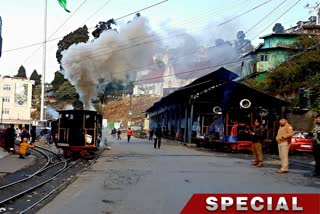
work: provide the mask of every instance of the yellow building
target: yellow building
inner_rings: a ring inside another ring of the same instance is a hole
[[[32,86],[35,81],[23,78],[7,77],[0,77],[0,110],[1,108],[0,115],[0,124],[32,124],[31,112],[32,90]]]

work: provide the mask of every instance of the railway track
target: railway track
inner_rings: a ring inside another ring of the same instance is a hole
[[[44,205],[46,201],[57,194],[83,171],[93,163],[79,159],[75,160],[67,159],[67,160],[58,154],[42,147],[37,146],[33,152],[37,159],[40,163],[31,173],[27,174],[22,178],[12,178],[7,180],[5,184],[1,184],[0,189],[0,213],[10,214],[11,213],[34,213]]]

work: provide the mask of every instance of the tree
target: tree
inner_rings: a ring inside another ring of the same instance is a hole
[[[18,74],[14,76],[17,77],[26,78],[27,80],[26,71],[23,65],[21,65],[18,71]]]
[[[235,46],[236,50],[240,53],[246,53],[253,50],[253,47],[250,40],[246,39],[245,38],[246,35],[245,34],[243,31],[239,31],[236,36],[237,40],[235,42]]]
[[[55,93],[57,100],[61,102],[61,101],[70,100],[75,101],[79,96],[76,91],[75,87],[71,85],[69,81],[65,81]]]
[[[92,36],[93,35],[95,39],[100,37],[101,33],[106,30],[111,30],[112,28],[112,24],[115,25],[116,25],[116,21],[115,23],[114,19],[111,19],[107,21],[108,22],[100,21],[95,27],[97,28],[92,32]]]
[[[284,28],[281,23],[276,23],[273,28],[272,31],[275,33],[283,33],[284,32]]]
[[[311,38],[304,37],[304,38],[301,37],[295,45],[297,46],[300,42],[300,46],[306,49],[286,62],[283,63],[274,69],[266,75],[266,80],[263,84],[259,85],[258,89],[272,95],[279,95],[281,96],[285,94],[296,93],[299,91],[299,88],[304,88],[310,91],[311,108],[316,111],[320,111],[320,70],[319,72],[320,63],[318,57],[320,55],[319,42],[315,46],[314,42],[316,42]],[[310,46],[306,45],[309,44]]]
[[[30,78],[30,80],[34,80],[35,81],[35,85],[40,85],[41,83],[41,75],[38,74],[36,70],[34,70],[31,75]]]
[[[54,79],[51,84],[52,84],[54,92],[56,92],[60,87],[61,86],[62,86],[65,81],[67,81],[64,77],[64,76],[61,72],[57,71],[56,70],[54,77]]]
[[[61,60],[63,56],[62,56],[61,52],[67,49],[73,44],[77,44],[82,42],[86,42],[89,40],[88,29],[86,25],[82,26],[84,27],[79,28],[73,32],[72,32],[67,35],[63,37],[63,39],[58,42],[58,49],[56,53],[56,57],[59,64],[61,64]]]
[[[215,44],[218,48],[220,46],[224,46],[229,45],[227,46],[232,46],[232,43],[230,41],[226,41],[220,38],[219,38],[215,40]]]

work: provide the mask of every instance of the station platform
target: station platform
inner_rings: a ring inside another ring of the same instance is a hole
[[[7,152],[2,148],[0,146],[0,176],[9,173],[13,173],[21,169],[31,165],[36,159],[36,157],[32,155],[29,156],[24,159],[20,159],[18,154],[11,154]],[[16,150],[20,147],[16,145]]]

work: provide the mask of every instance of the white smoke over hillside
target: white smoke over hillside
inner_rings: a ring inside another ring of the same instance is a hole
[[[171,57],[175,58],[175,61],[177,73],[186,71],[184,69],[191,69],[196,62],[194,59],[197,52],[201,46],[207,49],[207,54],[210,66],[214,63],[218,64],[236,56],[236,52],[232,46],[227,46],[223,45],[218,48],[211,48],[210,46],[215,46],[214,42],[217,38],[221,38],[221,32],[215,35],[211,32],[203,31],[202,32],[206,39],[200,39],[201,36],[195,36],[188,33],[183,29],[171,28],[167,26],[161,26],[161,31],[156,32],[152,30],[148,21],[145,17],[139,16],[128,23],[118,24],[117,31],[111,30],[104,31],[99,38],[86,43],[82,43],[71,45],[66,51],[62,52],[63,57],[61,61],[65,76],[77,90],[80,95],[80,100],[84,103],[85,109],[94,110],[90,100],[97,97],[97,88],[111,80],[135,80],[136,72],[147,69],[147,67],[154,65],[153,56],[157,54],[171,53]],[[199,72],[193,72],[189,76],[199,77]],[[209,45],[207,43],[208,40],[214,41]],[[231,30],[225,32],[234,32],[234,28]],[[167,50],[173,50],[172,52]]]
[[[94,109],[91,103],[91,99],[96,97],[96,89],[101,79],[105,81],[114,79],[123,80],[134,80],[135,76],[135,68],[140,68],[149,65],[152,61],[152,57],[160,43],[151,41],[159,40],[151,30],[147,19],[143,17],[139,17],[128,23],[119,26],[118,32],[111,30],[104,31],[99,38],[86,43],[74,44],[67,50],[62,53],[63,57],[61,62],[65,72],[65,77],[76,87],[77,91],[80,95],[80,99],[84,102],[85,109]]]

